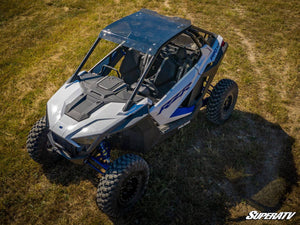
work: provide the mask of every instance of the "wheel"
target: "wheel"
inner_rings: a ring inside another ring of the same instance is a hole
[[[207,108],[207,116],[208,120],[216,124],[221,124],[225,122],[231,115],[232,113],[237,100],[238,94],[238,87],[236,83],[232,80],[228,79],[221,79],[214,88],[208,101]]]
[[[122,156],[115,160],[106,172],[104,176],[100,179],[97,192],[97,197],[96,199],[98,207],[105,213],[111,217],[116,218],[123,215],[131,209],[134,205],[142,196],[146,188],[148,182],[149,176],[149,168],[147,162],[139,156],[131,154],[127,154]]]
[[[32,128],[28,136],[26,144],[27,150],[31,158],[35,161],[42,164],[47,163],[53,163],[60,159],[60,155],[57,153],[52,151],[52,147],[48,140],[47,134],[48,132],[48,128],[46,124],[46,119],[47,118],[43,117],[39,120],[38,120]]]

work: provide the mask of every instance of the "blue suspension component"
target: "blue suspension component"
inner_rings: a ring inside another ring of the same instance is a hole
[[[84,162],[87,164],[97,171],[98,172],[102,174],[104,174],[105,173],[100,170],[102,167],[105,171],[106,170],[109,168],[110,162],[110,151],[111,151],[109,143],[107,141],[103,140],[100,144],[98,149],[98,153],[100,153],[95,156],[91,156]]]
[[[106,170],[107,170],[109,165],[107,164],[109,163],[104,164],[99,161],[99,159],[92,156],[90,156],[90,160],[91,159],[95,162],[100,166]]]
[[[104,161],[107,161],[105,162],[110,163],[110,150],[111,152],[110,146],[108,142],[104,140],[104,141],[101,142],[100,145],[99,151],[101,159]]]

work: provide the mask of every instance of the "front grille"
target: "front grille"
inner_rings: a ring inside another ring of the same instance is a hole
[[[54,141],[55,142],[64,148],[65,149],[61,149],[66,151],[72,156],[76,155],[76,150],[77,148],[73,145],[60,136],[52,132],[52,136]]]

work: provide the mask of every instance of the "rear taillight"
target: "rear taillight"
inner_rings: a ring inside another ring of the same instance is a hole
[[[223,40],[221,46],[222,48],[225,44],[225,42]]]

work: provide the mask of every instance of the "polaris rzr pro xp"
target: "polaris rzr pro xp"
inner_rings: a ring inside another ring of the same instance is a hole
[[[221,36],[193,26],[190,21],[181,18],[164,16],[149,10],[143,9],[109,25],[101,31],[95,42],[76,71],[48,102],[46,116],[36,122],[29,134],[27,142],[27,148],[30,156],[36,161],[42,163],[48,162],[53,163],[61,156],[77,164],[87,164],[103,175],[98,185],[97,204],[102,211],[113,217],[120,216],[129,210],[143,194],[148,182],[149,168],[145,160],[135,154],[126,154],[111,162],[110,155],[111,149],[124,149],[136,152],[146,152],[166,137],[189,123],[197,114],[202,107],[206,106],[208,120],[216,124],[221,124],[229,118],[236,103],[238,92],[237,84],[233,80],[225,79],[218,82],[214,88],[211,84],[228,46]],[[87,72],[81,70],[102,38],[117,44],[114,49]]]

